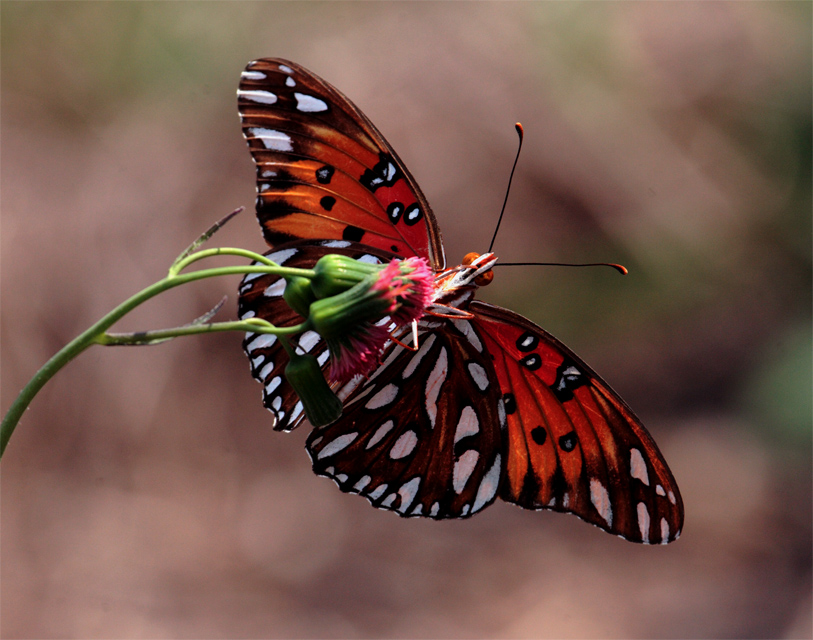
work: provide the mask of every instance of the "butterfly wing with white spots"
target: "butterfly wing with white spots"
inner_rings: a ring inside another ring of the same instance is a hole
[[[272,246],[296,239],[330,239],[356,241],[403,257],[416,256],[427,258],[436,270],[444,267],[444,258],[439,229],[430,207],[413,177],[378,130],[356,106],[330,84],[295,63],[280,59],[262,59],[250,63],[242,74],[238,95],[238,105],[244,134],[257,168],[257,214],[267,242]]]
[[[550,509],[572,513],[593,524],[629,540],[653,544],[670,542],[679,536],[683,525],[683,504],[675,481],[654,441],[628,406],[599,376],[564,345],[542,329],[516,313],[475,300],[467,309],[476,316],[473,322],[494,359],[493,365],[501,385],[507,420],[507,455],[505,479],[501,488],[501,498],[529,509]]]
[[[315,473],[333,478],[343,491],[364,495],[374,506],[395,511],[404,516],[422,516],[438,519],[466,517],[484,508],[497,497],[504,457],[502,430],[505,416],[501,412],[499,385],[492,372],[481,364],[482,355],[452,322],[442,322],[442,329],[421,333],[419,350],[411,351],[399,345],[392,346],[377,370],[346,399],[343,415],[337,422],[312,432],[307,443]]]

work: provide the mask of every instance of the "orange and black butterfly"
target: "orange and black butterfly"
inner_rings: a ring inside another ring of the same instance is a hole
[[[247,65],[237,94],[242,127],[257,169],[257,215],[275,263],[309,269],[324,254],[337,253],[376,263],[414,256],[425,258],[436,273],[434,304],[444,313],[428,313],[418,322],[418,347],[410,349],[395,341],[388,342],[377,369],[334,387],[345,408],[335,423],[313,430],[306,442],[315,473],[332,478],[343,491],[363,495],[375,506],[403,515],[440,519],[470,517],[499,498],[526,508],[568,512],[629,541],[664,544],[679,538],[683,523],[683,506],[677,484],[653,439],[623,400],[571,350],[535,324],[514,312],[476,300],[474,294],[497,259],[491,254],[467,257],[467,263],[447,270],[438,222],[413,177],[371,121],[337,89],[297,64],[280,59],[260,59]],[[268,334],[247,334],[244,343],[254,375],[264,386],[264,404],[275,416],[275,429],[289,431],[304,421],[303,406],[282,374],[288,359],[277,338]],[[303,321],[282,300],[286,280],[270,275],[248,274],[240,284],[239,317],[260,317],[282,327]],[[299,350],[315,355],[326,372],[330,355],[326,343],[315,332],[305,332],[295,342]]]

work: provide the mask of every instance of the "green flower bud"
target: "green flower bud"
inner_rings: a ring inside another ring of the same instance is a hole
[[[292,277],[286,278],[287,282],[283,297],[287,304],[297,313],[304,318],[308,316],[311,303],[315,301],[316,297],[311,287],[311,283],[309,279],[302,277]]]
[[[309,320],[314,330],[326,339],[339,338],[356,334],[362,327],[376,323],[389,313],[393,303],[371,287],[375,281],[375,276],[371,276],[342,293],[314,301],[310,307]]]
[[[311,281],[311,287],[317,298],[325,298],[342,293],[353,287],[371,275],[377,274],[383,269],[385,265],[377,265],[359,261],[346,256],[335,254],[329,254],[322,257],[314,266],[315,276]]]
[[[302,402],[305,413],[310,423],[315,427],[325,426],[335,421],[342,415],[342,403],[329,386],[326,381],[316,358],[310,354],[300,355],[294,353],[285,369],[285,377],[292,387]]]

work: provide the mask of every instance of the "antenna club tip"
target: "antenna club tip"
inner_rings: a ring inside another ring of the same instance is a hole
[[[514,126],[516,131],[520,138],[521,140],[524,136],[524,129],[521,123],[517,122]]]
[[[627,268],[620,264],[610,263],[608,263],[608,266],[610,266],[614,268],[620,273],[623,275],[628,275],[629,272]]]

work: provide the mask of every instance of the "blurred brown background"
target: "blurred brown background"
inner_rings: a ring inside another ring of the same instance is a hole
[[[2,467],[2,637],[811,637],[811,3],[405,3],[1,3],[2,30],[2,409],[48,356],[124,298],[160,278],[173,258],[203,229],[237,205],[253,206],[253,168],[240,132],[234,89],[246,61],[269,55],[292,58],[335,84],[367,113],[408,163],[440,218],[450,262],[488,246],[515,150],[514,121],[525,124],[526,142],[496,250],[503,260],[619,261],[631,268],[626,279],[606,269],[515,268],[502,270],[482,297],[526,314],[571,346],[617,388],[650,427],[681,486],[688,514],[681,541],[664,548],[633,546],[566,515],[526,512],[500,502],[467,522],[401,520],[313,475],[303,446],[307,431],[273,433],[237,334],[185,339],[150,348],[91,349],[61,372],[36,399],[9,445]],[[201,314],[228,293],[223,319],[234,316],[236,278],[186,287],[152,302],[119,325],[126,330],[175,326]],[[216,237],[216,245],[264,248],[251,210]]]

